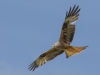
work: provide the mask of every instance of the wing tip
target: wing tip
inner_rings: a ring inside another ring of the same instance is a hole
[[[35,61],[31,63],[28,68],[30,72],[31,71],[33,71],[39,66],[36,65],[36,61]]]
[[[69,11],[66,11],[66,15],[65,19],[69,17],[70,16],[77,14],[78,14],[81,9],[81,7],[80,9],[78,4],[76,7],[76,3],[72,8],[71,5]]]

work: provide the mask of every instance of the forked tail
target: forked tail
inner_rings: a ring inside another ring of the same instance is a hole
[[[70,46],[69,48],[65,50],[66,55],[66,59],[67,58],[73,55],[77,54],[81,52],[85,49],[87,49],[85,48],[89,46],[76,47],[77,46]]]

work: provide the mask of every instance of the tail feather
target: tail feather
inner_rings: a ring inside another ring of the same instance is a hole
[[[70,46],[66,51],[65,49],[66,57],[67,58],[73,55],[77,54],[81,52],[85,49],[87,49],[85,48],[89,46],[78,47],[74,46]]]

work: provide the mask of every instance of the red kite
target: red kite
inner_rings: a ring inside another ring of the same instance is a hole
[[[80,11],[79,6],[74,5],[74,6],[72,9],[71,6],[68,12],[66,12],[66,15],[65,20],[62,26],[61,34],[58,42],[54,44],[52,48],[47,51],[39,56],[35,61],[30,64],[28,69],[33,71],[40,66],[44,64],[48,61],[53,59],[64,52],[65,52],[66,56],[66,58],[67,58],[75,54],[77,54],[81,52],[82,50],[87,49],[85,48],[89,46],[84,46],[80,47],[72,46],[69,44],[72,42],[74,35],[75,31],[75,27],[74,22],[78,20],[79,12]]]

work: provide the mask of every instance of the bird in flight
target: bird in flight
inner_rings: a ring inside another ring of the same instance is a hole
[[[64,22],[62,26],[62,28],[59,40],[58,42],[54,44],[52,48],[42,54],[34,61],[30,64],[28,69],[31,71],[32,70],[33,71],[40,66],[41,66],[47,62],[48,61],[52,60],[53,59],[64,52],[65,52],[66,56],[66,58],[67,58],[73,55],[77,54],[81,52],[85,49],[87,49],[85,48],[89,46],[76,47],[78,46],[71,46],[70,43],[72,42],[74,35],[75,31],[75,27],[76,27],[74,23],[78,20],[79,13],[80,9],[79,6],[74,5],[72,9],[72,7],[70,7],[69,11],[66,12],[66,16]]]

